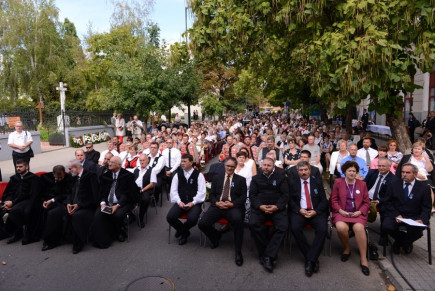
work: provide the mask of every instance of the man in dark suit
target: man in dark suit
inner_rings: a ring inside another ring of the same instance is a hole
[[[402,248],[407,255],[413,251],[413,242],[420,238],[423,234],[423,228],[409,225],[400,221],[399,218],[407,218],[426,225],[428,224],[431,212],[431,204],[430,188],[425,182],[417,181],[415,178],[418,172],[418,168],[411,163],[407,163],[402,166],[402,179],[401,183],[394,183],[390,185],[387,190],[387,199],[385,202],[385,218],[382,226],[384,232],[391,235],[395,240],[393,244],[393,252],[397,254],[400,253],[400,248]]]
[[[83,167],[78,160],[71,160],[68,165],[69,170],[73,178],[71,191],[66,199],[67,217],[67,236],[73,241],[73,254],[76,254],[80,252],[88,241],[88,232],[93,220],[94,213],[97,206],[97,199],[99,195],[98,186],[96,175],[83,169]]]
[[[251,211],[249,224],[260,258],[260,262],[268,272],[273,272],[273,262],[277,257],[278,250],[285,236],[288,226],[288,220],[286,207],[288,202],[288,184],[285,175],[278,173],[275,169],[274,162],[271,158],[267,157],[262,161],[262,173],[253,177],[251,182],[249,195],[251,204]],[[270,240],[268,239],[269,235],[267,227],[264,223],[268,221],[272,221],[275,230]]]
[[[134,178],[140,194],[139,195],[140,204],[139,213],[139,223],[141,228],[144,228],[145,224],[144,223],[144,217],[150,203],[151,195],[153,195],[154,188],[157,183],[157,177],[154,171],[152,171],[152,167],[149,164],[149,160],[147,155],[143,154],[139,156],[140,167],[135,169],[133,175],[134,173]]]
[[[93,161],[85,159],[85,154],[83,150],[82,149],[78,149],[77,151],[76,149],[75,155],[76,159],[82,164],[84,170],[85,170],[92,173],[96,173],[97,171],[97,163],[96,165]]]
[[[310,167],[309,162],[301,161],[296,166],[298,173],[299,180],[294,180],[290,185],[290,191],[289,208],[291,228],[292,232],[299,247],[305,258],[305,274],[310,277],[314,272],[317,273],[319,269],[319,263],[318,259],[326,237],[327,231],[327,223],[329,203],[326,197],[322,181],[311,176]],[[304,229],[307,224],[311,225],[315,230],[315,235],[312,245],[309,244],[303,232]]]
[[[0,215],[0,240],[13,235],[7,242],[9,244],[13,243],[23,238],[22,243],[24,245],[38,240],[40,238],[34,237],[35,227],[33,222],[38,220],[40,217],[33,217],[32,215],[35,208],[35,203],[39,197],[40,191],[40,179],[34,174],[29,171],[29,165],[27,161],[23,159],[16,160],[16,174],[12,176],[3,194]],[[26,230],[23,237],[23,226],[26,226]]]
[[[367,127],[369,119],[369,114],[366,109],[363,109],[363,113],[361,117],[362,126],[366,131]]]
[[[61,165],[53,166],[53,171],[42,175],[41,178],[42,189],[41,194],[41,202],[43,209],[43,226],[42,235],[43,241],[42,251],[48,250],[60,245],[62,237],[63,225],[64,218],[67,214],[66,203],[65,204],[66,198],[71,194],[72,180],[73,180],[71,175],[65,173],[65,167]]]
[[[203,203],[206,197],[205,177],[197,170],[193,168],[193,156],[189,154],[183,154],[181,161],[181,168],[179,168],[173,178],[170,192],[171,202],[174,203],[167,215],[167,221],[172,227],[176,229],[175,237],[179,239],[179,245],[184,245],[190,235],[190,229],[195,226],[201,213]],[[187,219],[183,224],[179,218],[183,214],[187,214]]]
[[[109,166],[110,171],[101,176],[100,199],[100,208],[95,212],[94,221],[91,227],[92,240],[94,245],[99,248],[108,248],[111,244],[115,237],[121,242],[125,242],[126,234],[123,228],[127,213],[131,210],[133,205],[137,199],[139,192],[134,179],[134,175],[121,167],[122,163],[120,158],[116,156],[110,159]],[[102,212],[106,208],[110,213]]]
[[[100,157],[100,152],[96,151],[93,147],[93,144],[90,142],[88,142],[85,147],[86,147],[85,158],[87,160],[89,160],[95,163],[96,164],[98,164],[98,161]]]
[[[114,155],[110,152],[109,152],[105,154],[103,162],[101,166],[97,169],[96,174],[99,181],[100,181],[101,176],[109,171],[109,164],[110,160],[113,156]]]
[[[229,157],[225,163],[225,174],[214,177],[210,194],[210,201],[211,205],[201,218],[198,224],[199,229],[204,232],[206,236],[210,239],[212,249],[218,247],[221,233],[214,228],[214,223],[221,218],[227,219],[230,223],[234,231],[235,253],[235,263],[240,267],[243,263],[243,258],[241,250],[243,241],[244,219],[245,205],[247,190],[246,179],[234,173],[238,161],[234,157]]]
[[[294,166],[286,170],[287,175],[288,179],[289,182],[300,179],[298,172],[297,167]],[[310,169],[310,175],[318,180],[322,180],[319,169],[317,167],[313,166],[309,165]],[[303,150],[300,154],[300,160],[303,161],[310,163],[311,157],[311,152],[307,150]]]

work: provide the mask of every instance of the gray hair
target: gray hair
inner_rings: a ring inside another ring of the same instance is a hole
[[[69,163],[71,166],[74,166],[82,168],[83,167],[82,165],[78,160],[74,159],[72,160],[70,160]]]
[[[298,168],[304,167],[308,167],[310,170],[310,166],[309,162],[305,161],[301,161],[296,165],[298,171],[300,169]]]
[[[403,167],[408,166],[412,167],[412,172],[415,174],[419,173],[418,172],[418,167],[413,164],[408,162],[409,163],[404,163],[402,166],[402,170],[403,168]]]
[[[386,161],[390,167],[391,165],[391,161],[387,158],[379,158],[378,160],[378,164],[380,161]]]

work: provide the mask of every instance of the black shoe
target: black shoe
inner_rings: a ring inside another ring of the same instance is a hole
[[[83,245],[73,245],[73,249],[72,252],[73,254],[77,254],[83,250]]]
[[[372,243],[369,243],[369,259],[372,260],[378,260],[379,256],[377,247]]]
[[[45,242],[44,242],[41,250],[44,251],[46,251],[54,248],[58,245],[51,245]]]
[[[125,242],[126,237],[125,236],[124,234],[120,234],[118,237],[118,241],[121,242]]]
[[[242,266],[244,261],[243,258],[242,254],[240,253],[236,253],[235,258],[235,262],[237,266]]]
[[[344,262],[348,261],[349,257],[350,257],[351,253],[347,254],[344,254],[344,252],[341,256],[341,261]]]
[[[23,236],[23,233],[22,232],[18,232],[14,234],[7,242],[7,244],[11,244],[16,242],[20,240]]]
[[[305,264],[305,272],[306,276],[311,277],[313,273],[313,265],[311,261],[307,261]]]
[[[262,257],[261,262],[261,263],[265,269],[269,272],[272,272],[273,271],[273,267],[272,262],[270,257]]]
[[[368,267],[363,265],[360,263],[361,270],[362,272],[365,276],[369,276],[370,275],[370,271]]]
[[[404,246],[403,249],[405,253],[405,254],[409,254],[412,253],[413,249],[413,245],[411,244],[408,246]]]
[[[144,228],[145,226],[145,224],[143,220],[140,220],[138,223],[140,228]]]
[[[400,254],[400,244],[398,242],[394,242],[392,246],[392,250],[394,254]]]
[[[181,237],[179,240],[178,244],[181,245],[183,245],[187,243],[187,237]]]
[[[218,237],[215,241],[211,241],[210,244],[210,248],[213,249],[217,248],[219,246],[220,238],[221,240],[221,236],[220,233]]]
[[[316,273],[319,271],[319,261],[317,260],[314,264],[313,268],[313,272]]]

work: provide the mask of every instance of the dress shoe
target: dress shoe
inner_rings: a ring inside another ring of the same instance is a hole
[[[369,276],[370,275],[370,271],[368,267],[369,266],[365,266],[361,264],[361,261],[360,264],[362,273],[366,276]]]
[[[19,232],[17,233],[10,238],[7,242],[7,244],[11,244],[16,242],[20,240],[23,236],[22,232]]]
[[[319,271],[319,261],[318,260],[314,263],[313,268],[313,272],[316,273]]]
[[[210,242],[210,248],[213,249],[217,248],[219,246],[220,238],[221,240],[221,235],[219,234],[218,238],[215,240]]]
[[[269,257],[262,257],[261,262],[261,263],[265,269],[269,272],[272,272],[273,271],[273,267],[271,258]]]
[[[306,276],[311,277],[313,273],[313,265],[311,261],[307,261],[305,264],[305,272]]]
[[[54,248],[58,245],[51,245],[45,242],[44,242],[41,250],[44,251],[46,251]]]
[[[73,245],[73,249],[72,252],[73,254],[77,254],[83,250],[83,245]]]
[[[244,261],[243,258],[242,254],[240,253],[236,253],[235,258],[235,262],[237,266],[242,266]]]
[[[125,242],[126,237],[125,236],[124,234],[119,234],[118,237],[118,241],[121,242]]]
[[[413,245],[411,244],[408,246],[403,246],[403,251],[404,249],[405,254],[410,254],[413,250]]]
[[[187,237],[181,237],[178,242],[179,245],[183,245],[187,243]]]
[[[348,254],[343,253],[341,256],[341,261],[344,262],[348,261],[349,258],[351,254],[350,253]]]
[[[145,224],[143,220],[140,220],[138,223],[140,228],[144,228],[145,226]]]
[[[398,242],[394,242],[392,246],[393,253],[396,254],[400,254],[400,244]]]

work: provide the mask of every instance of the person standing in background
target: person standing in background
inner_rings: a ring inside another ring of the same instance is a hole
[[[15,170],[16,168],[16,161],[20,159],[25,160],[30,165],[31,152],[30,147],[33,142],[30,132],[26,131],[23,131],[23,124],[20,120],[15,123],[15,131],[9,134],[8,141],[8,146],[12,148],[12,157]]]
[[[125,120],[122,118],[122,114],[118,114],[118,118],[117,116],[115,127],[116,127],[116,135],[119,139],[120,144],[121,143],[123,142],[123,138],[126,134],[125,124]]]

